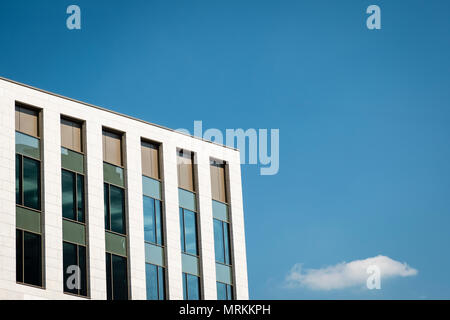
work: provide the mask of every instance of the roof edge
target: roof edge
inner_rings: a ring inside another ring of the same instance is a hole
[[[33,90],[66,100],[77,103],[100,110],[104,111],[120,116],[149,125],[157,127],[161,129],[184,135],[205,142],[229,149],[239,152],[239,149],[225,145],[221,144],[208,140],[189,134],[182,132],[160,125],[156,124],[137,118],[118,112],[102,107],[71,98],[58,94],[38,88],[13,80],[0,76],[0,80],[1,80],[17,85]]]

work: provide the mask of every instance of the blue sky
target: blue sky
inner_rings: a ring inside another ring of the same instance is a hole
[[[450,1],[320,1],[252,1],[143,1],[48,1],[2,0],[0,4],[0,75],[18,81],[169,127],[193,129],[193,120],[203,120],[203,128],[280,128],[280,172],[273,176],[260,176],[258,166],[242,166],[250,295],[253,299],[433,299],[450,298],[450,257],[447,250],[450,240],[450,36]],[[307,286],[287,288],[285,279],[294,265],[301,262],[306,270],[319,268],[382,255],[407,264],[418,271],[417,275],[382,280],[382,290],[368,290],[359,286],[329,290],[312,289]],[[70,32],[66,27],[66,7],[71,4],[80,5],[82,14],[82,30]],[[382,30],[371,31],[366,28],[366,9],[372,3],[381,7]]]

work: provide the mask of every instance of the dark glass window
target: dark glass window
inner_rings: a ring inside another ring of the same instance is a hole
[[[151,264],[146,264],[146,280],[147,296],[147,300],[165,300],[165,271],[163,267],[158,266]]]
[[[24,206],[38,210],[42,209],[41,208],[40,197],[40,162],[29,158],[23,157],[23,194]]]
[[[74,191],[75,187],[75,174],[66,170],[62,170],[62,203],[63,217],[73,220],[76,220],[76,211],[75,207],[76,195]]]
[[[32,209],[41,210],[40,177],[40,161],[39,161],[16,154],[16,203]]]
[[[224,283],[217,282],[217,299],[220,300],[233,300],[233,295],[232,286]]]
[[[62,199],[63,217],[69,219],[80,222],[84,222],[84,176],[66,170],[62,170]]]
[[[63,242],[63,262],[64,288],[64,292],[83,296],[87,296],[87,285],[86,262],[86,249],[85,247],[66,242]],[[70,268],[72,266],[77,266],[79,273],[77,276]],[[74,278],[78,276],[78,279]]]
[[[126,234],[125,217],[125,202],[124,189],[111,185],[105,183],[104,187],[105,217],[105,224],[106,230],[108,230],[122,234]]]
[[[16,281],[20,283],[24,282],[23,281],[23,231],[16,229]]]
[[[229,265],[231,264],[230,256],[229,233],[229,224],[225,222],[215,219],[213,219],[214,223],[214,232],[215,250],[215,254],[216,262],[218,262]]]
[[[41,235],[28,232],[16,229],[16,279],[18,282],[38,286],[42,286],[42,264]]]
[[[183,292],[184,300],[200,300],[200,278],[191,274],[183,273]]]
[[[110,224],[109,205],[109,185],[105,183],[104,186],[104,210],[105,224],[105,228],[106,230],[110,230],[111,229]]]
[[[145,241],[163,246],[163,228],[162,224],[161,207],[161,201],[149,197],[143,196],[144,208],[144,229]]]
[[[18,154],[16,154],[16,166],[15,164],[16,172],[16,204],[23,204],[22,200],[22,196],[21,191],[23,190],[22,181],[22,156]]]
[[[182,252],[191,254],[198,255],[197,236],[197,217],[195,212],[190,211],[186,209],[180,208],[180,224],[181,244]]]
[[[106,257],[107,295],[107,300],[128,300],[128,290],[127,267],[127,259],[119,256],[108,253],[106,253]]]
[[[85,218],[85,213],[84,215],[85,210],[84,189],[84,176],[82,175],[77,174],[77,201],[78,221],[80,222],[84,222]]]
[[[111,254],[106,253],[106,272],[107,290],[107,300],[112,300],[112,267],[111,258],[112,260]]]

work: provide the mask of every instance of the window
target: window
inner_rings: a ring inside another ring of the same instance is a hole
[[[184,273],[182,274],[183,284],[183,294],[184,300],[200,300],[201,293],[200,292],[200,278],[190,274]]]
[[[197,220],[196,213],[186,209],[180,208],[180,224],[181,244],[182,252],[198,256],[197,233]]]
[[[216,262],[219,262],[223,264],[230,265],[231,263],[230,257],[229,234],[229,224],[225,222],[215,219],[213,219],[214,227],[215,256]]]
[[[212,160],[210,166],[212,195],[212,199],[218,201],[223,202],[227,202],[226,192],[225,175],[225,162],[217,160]]]
[[[178,178],[178,184],[180,188],[191,191],[195,191],[193,169],[193,153],[183,150],[179,150],[177,158]]]
[[[34,137],[40,137],[39,126],[39,113],[37,110],[33,110],[22,106],[15,106],[15,123],[16,131],[18,131]]]
[[[104,186],[104,199],[105,221],[106,230],[116,232],[122,234],[126,234],[125,217],[125,200],[124,189],[105,183]]]
[[[16,154],[16,204],[24,206],[28,208],[37,210],[41,210],[41,196],[40,161],[29,158],[20,154]]]
[[[42,248],[41,235],[17,229],[16,230],[16,282],[42,287]]]
[[[15,119],[16,131],[15,138],[16,156],[15,160],[16,170],[16,281],[19,283],[42,287],[43,283],[42,248],[41,221],[42,220],[41,213],[41,175],[40,148],[39,111],[22,106],[16,105],[15,110]]]
[[[145,196],[143,197],[144,207],[144,231],[145,241],[162,246],[163,244],[163,231],[162,220],[161,205],[161,201]]]
[[[87,257],[85,211],[85,170],[82,137],[82,124],[65,118],[61,118],[61,165],[62,169],[61,174],[62,198],[63,234],[63,289],[65,293],[86,297],[88,296]]]
[[[61,119],[61,146],[76,152],[81,153],[83,152],[82,143],[82,135],[81,124],[70,120],[65,119]]]
[[[233,300],[233,295],[232,286],[224,283],[218,282],[217,283],[217,299],[220,300]]]
[[[128,300],[128,290],[127,267],[127,258],[108,253],[106,253],[106,267],[107,289],[107,300]]]
[[[145,260],[147,300],[165,300],[165,270],[163,223],[162,208],[162,200],[159,162],[159,145],[144,141],[141,141],[141,148],[142,173],[143,193],[144,229],[145,251]]]
[[[62,169],[62,199],[63,217],[65,218],[83,223],[85,220],[84,214],[85,210],[84,191],[84,176],[67,170]]]
[[[87,277],[86,254],[86,248],[83,246],[70,243],[66,242],[63,242],[63,264],[64,286],[64,292],[82,296],[87,296]]]
[[[146,263],[146,280],[147,296],[147,300],[165,300],[165,271],[163,267],[154,265],[152,264]]]
[[[122,136],[118,134],[103,130],[103,160],[108,163],[121,167],[123,166],[122,155]]]
[[[151,143],[146,142],[142,142],[141,146],[142,168],[142,174],[146,176],[155,179],[160,179],[159,168],[159,146]]]
[[[107,296],[109,300],[124,300],[128,299],[128,280],[127,259],[128,251],[127,247],[126,212],[125,199],[126,195],[123,157],[122,142],[123,134],[112,132],[107,130],[103,130],[103,151],[104,205],[105,229],[106,260]]]

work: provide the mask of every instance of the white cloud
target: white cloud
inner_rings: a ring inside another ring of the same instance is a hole
[[[381,282],[387,278],[415,276],[419,272],[405,263],[398,262],[386,256],[378,255],[378,256],[361,260],[357,260],[349,262],[343,262],[335,265],[317,269],[304,269],[301,264],[295,264],[286,278],[286,283],[288,287],[306,287],[315,290],[327,290],[342,289],[355,286],[366,286],[367,277],[371,276],[367,273],[368,266],[377,265],[381,273]]]

